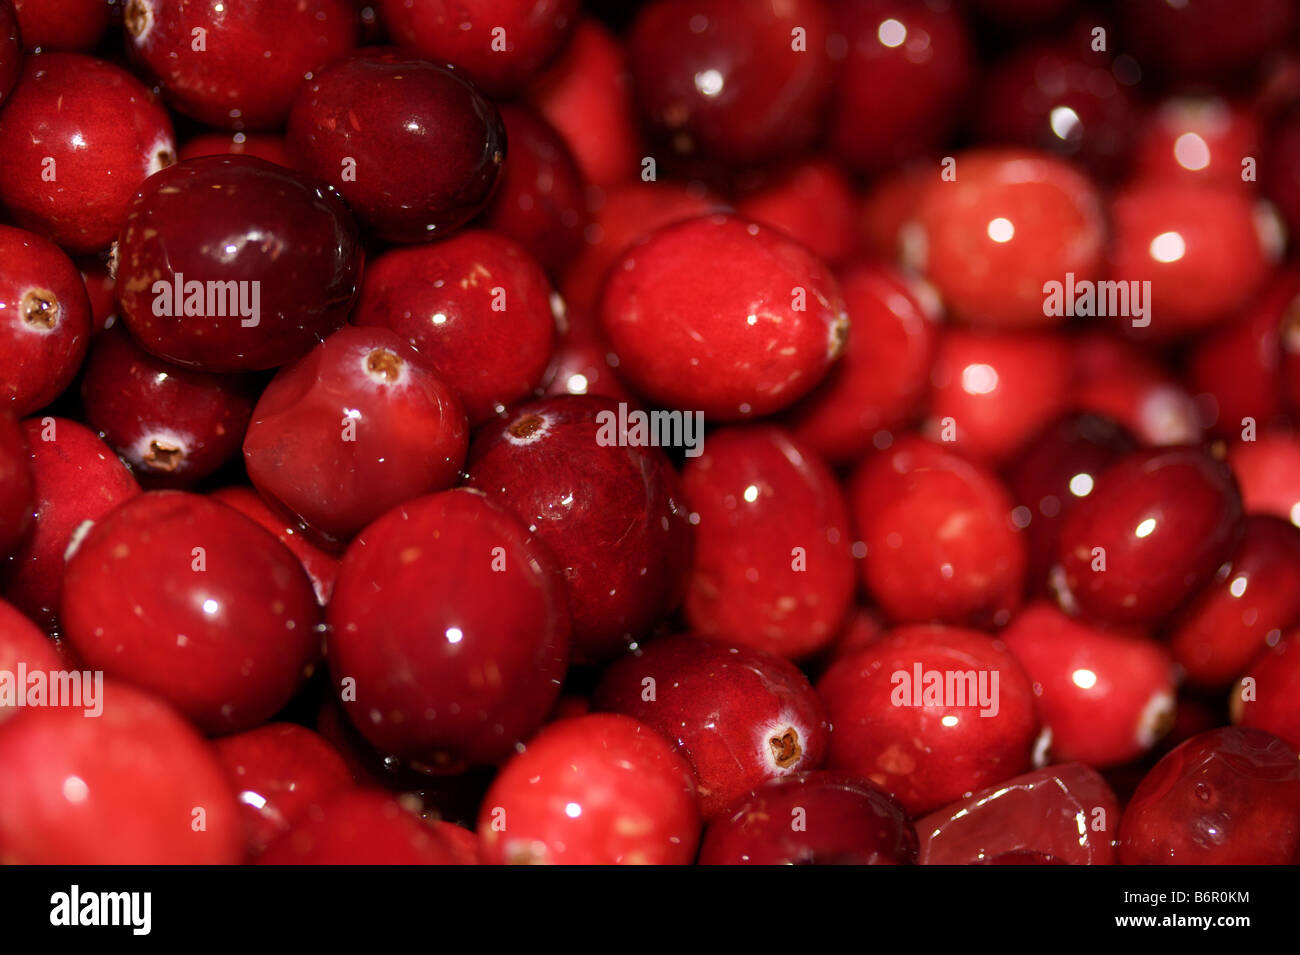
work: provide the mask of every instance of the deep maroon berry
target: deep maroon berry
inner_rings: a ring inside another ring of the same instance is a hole
[[[0,105],[1,107],[21,75],[23,59],[22,43],[19,35],[17,17],[10,0],[0,0]]]
[[[1262,60],[1289,35],[1296,21],[1296,11],[1288,0],[1198,0],[1188,3],[1169,3],[1165,0],[1134,0],[1119,8],[1121,31],[1127,45],[1143,68],[1175,80],[1208,80],[1248,67]]]
[[[694,771],[701,812],[706,821],[721,814],[747,791],[770,779],[820,767],[831,735],[824,707],[805,676],[795,666],[775,656],[748,648],[684,635],[657,639],[608,668],[592,699],[596,709],[632,716],[673,740]]]
[[[392,510],[365,529],[348,548],[328,611],[328,657],[332,676],[352,722],[375,747],[441,771],[456,771],[467,763],[490,764],[508,756],[543,723],[558,695],[568,660],[570,626],[562,579],[550,553],[520,523],[473,490],[461,489],[415,499]]]
[[[357,214],[381,238],[407,242],[432,240],[464,223],[486,204],[499,176],[506,152],[505,129],[496,108],[455,70],[398,52],[362,52],[328,69],[305,86],[295,102],[289,121],[288,142],[302,168],[337,188]]]
[[[310,582],[295,556],[270,533],[233,509],[205,497],[180,491],[153,491],[129,501],[99,520],[77,545],[68,563],[61,601],[61,618],[68,639],[89,666],[147,689],[166,699],[208,733],[242,731],[262,723],[287,703],[320,656],[320,609]]]
[[[116,250],[116,288],[127,327],[147,350],[168,360],[210,371],[266,369],[295,360],[343,323],[357,290],[361,260],[356,227],[348,210],[333,189],[290,170],[250,156],[202,157],[182,162],[151,178],[134,198]]]
[[[562,396],[519,406],[507,417],[484,427],[475,437],[466,466],[469,483],[511,512],[555,554],[563,570],[573,622],[575,659],[595,662],[616,655],[625,644],[641,639],[682,600],[689,563],[690,533],[678,480],[663,450],[649,445],[648,427],[620,418],[620,407],[613,400],[597,397]]]
[[[244,458],[250,479],[263,495],[296,517],[322,539],[340,544],[393,506],[425,493],[445,489],[457,482],[468,444],[468,429],[461,405],[449,385],[417,362],[415,354],[396,333],[386,329],[347,327],[337,331],[301,360],[279,371],[259,400],[244,439]]]
[[[12,552],[23,538],[31,524],[34,510],[35,491],[30,449],[23,431],[15,417],[6,409],[0,411],[0,560]]]
[[[111,0],[13,0],[24,44],[28,50],[86,52],[95,48],[109,27],[112,7]]]

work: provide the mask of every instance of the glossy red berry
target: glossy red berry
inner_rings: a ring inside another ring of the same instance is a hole
[[[92,330],[91,309],[86,289],[74,264],[57,246],[32,233],[0,224],[0,367],[5,370],[0,382],[0,405],[19,418],[49,404],[68,386],[84,358]]]
[[[315,72],[346,55],[356,44],[358,21],[356,5],[345,0],[262,0],[254,4],[235,4],[221,0],[188,3],[183,0],[127,0],[123,11],[128,53],[157,79],[173,108],[208,125],[236,129],[272,128],[282,124],[299,89]]]
[[[1279,737],[1294,748],[1300,748],[1300,714],[1295,703],[1300,697],[1300,632],[1293,631],[1281,637],[1258,656],[1245,672],[1230,701],[1233,722],[1242,726],[1262,730]]]
[[[560,51],[578,23],[579,0],[475,0],[469,3],[446,0],[377,0],[378,11],[394,42],[413,50],[433,61],[451,63],[468,75],[476,84],[496,97],[516,92]]]
[[[1234,443],[1229,447],[1227,460],[1240,487],[1244,508],[1249,513],[1270,514],[1300,527],[1300,439],[1290,431],[1276,431],[1255,436],[1257,440]]]
[[[44,52],[57,51],[85,52],[94,49],[109,28],[112,6],[108,0],[13,0],[25,48]]]
[[[1116,863],[1114,843],[1120,820],[1120,807],[1110,787],[1098,773],[1078,762],[1045,767],[999,783],[915,821],[920,841],[919,863],[933,865],[1004,864],[1033,861],[1083,865],[1106,865]]]
[[[936,443],[909,435],[863,462],[850,481],[847,493],[858,535],[863,545],[862,574],[868,592],[889,618],[899,622],[936,622],[1003,625],[1021,602],[1026,566],[1026,541],[1013,520],[1013,501],[997,474]]]
[[[1042,724],[1051,733],[1050,750],[1054,759],[1067,762],[1079,761],[1097,769],[1117,765],[1136,759],[1152,748],[1173,725],[1175,706],[1175,662],[1167,649],[1140,632],[1111,632],[1075,621],[1047,602],[1036,602],[1023,609],[999,635],[1031,679]]]
[[[1203,412],[1183,385],[1160,364],[1135,345],[1099,330],[1071,338],[1075,382],[1072,403],[1075,409],[1113,419],[1125,428],[1144,445],[1162,446],[1198,443],[1202,439]]]
[[[542,397],[553,397],[564,395],[598,395],[625,402],[632,408],[640,407],[640,402],[617,377],[609,361],[609,353],[593,317],[568,310],[565,317],[565,325],[543,378]]]
[[[356,227],[347,208],[332,189],[299,174],[248,155],[189,159],[150,179],[134,198],[116,250],[117,291],[127,327],[146,349],[164,359],[210,371],[267,369],[295,360],[343,323],[357,290],[361,260]]]
[[[27,711],[26,704],[30,684],[19,683],[17,677],[20,665],[25,667],[28,674],[43,672],[47,674],[64,669],[63,662],[54,642],[15,607],[0,599],[0,673],[6,674],[6,679],[13,681],[13,696],[7,693],[0,700],[0,724]]]
[[[86,420],[133,469],[138,478],[156,486],[187,486],[209,475],[237,453],[253,410],[254,386],[245,376],[209,374],[170,364],[144,351],[121,327],[112,327],[96,337],[83,373],[81,387]]]
[[[118,235],[133,195],[147,177],[175,162],[176,151],[171,122],[148,88],[120,67],[79,54],[55,53],[27,59],[23,76],[0,118],[0,199],[16,223],[48,237],[70,252],[83,253],[105,250]]]
[[[0,726],[0,762],[8,769],[0,777],[0,856],[12,863],[35,865],[116,865],[235,864],[242,860],[243,838],[233,789],[213,751],[185,720],[155,697],[111,679],[102,683],[102,716],[89,719],[81,707],[37,707]],[[203,827],[195,826],[197,809],[203,810]]]
[[[565,720],[548,726],[502,769],[484,798],[478,824],[485,864],[557,863],[562,864],[689,864],[694,858],[701,827],[690,766],[668,741],[645,725],[620,714],[596,714]]]
[[[832,24],[828,9],[820,0],[796,0],[782,5],[731,3],[726,0],[658,0],[640,9],[627,40],[629,63],[641,112],[659,138],[677,155],[710,157],[727,163],[759,163],[798,154],[813,141],[822,128],[831,88],[831,64],[827,49]],[[802,43],[794,40],[796,29],[802,30]]]
[[[625,252],[609,273],[601,305],[601,320],[622,377],[649,399],[676,408],[702,411],[708,419],[734,420],[765,415],[785,407],[812,389],[843,351],[849,323],[838,285],[826,267],[800,246],[776,232],[733,216],[715,215],[665,227]],[[702,260],[710,263],[709,270],[698,269]]]
[[[420,498],[391,510],[358,535],[347,551],[328,611],[328,659],[336,687],[352,681],[342,700],[350,718],[366,739],[383,751],[410,758],[443,772],[468,763],[486,764],[502,760],[541,725],[558,696],[568,657],[570,627],[562,580],[548,551],[520,524],[477,492],[462,489]]]
[[[1067,163],[1043,153],[1014,149],[980,148],[955,155],[954,180],[937,167],[920,198],[914,221],[904,227],[904,252],[907,263],[924,274],[936,288],[953,316],[967,325],[1007,330],[1059,325],[1065,311],[1052,309],[1044,286],[1050,282],[1062,283],[1097,279],[1102,263],[1104,229],[1100,199],[1090,181]]]
[[[689,460],[682,474],[683,488],[694,532],[694,554],[685,607],[686,620],[695,632],[790,658],[802,658],[826,646],[837,633],[854,596],[855,571],[850,550],[851,531],[846,503],[834,475],[815,453],[778,426],[760,425],[717,430],[707,435],[702,454]]]
[[[830,735],[824,707],[805,676],[791,664],[775,656],[748,648],[686,635],[652,640],[646,647],[618,661],[606,671],[592,698],[595,709],[631,716],[672,740],[693,769],[702,816],[707,820],[719,816],[748,791],[767,780],[821,767]]]
[[[1144,778],[1126,808],[1120,829],[1119,860],[1125,865],[1292,864],[1300,847],[1300,759],[1295,749],[1277,737],[1257,729],[1224,726],[1189,739],[1167,754]]]
[[[291,168],[296,164],[283,136],[276,134],[209,132],[193,136],[180,145],[179,159],[184,160],[212,155],[248,155]]]
[[[333,334],[307,356],[279,372],[260,397],[244,438],[244,460],[250,479],[262,494],[298,519],[323,540],[340,544],[390,508],[417,496],[456,484],[468,445],[468,430],[461,404],[448,384],[417,362],[415,354],[395,332],[386,329],[347,327]]]
[[[1221,565],[1231,558],[1242,531],[1242,503],[1228,467],[1194,448],[1139,450],[1122,459],[1098,476],[1091,494],[1076,503],[1061,527],[1056,564],[1051,571],[1053,588],[1063,609],[1106,622],[1145,625],[1158,624],[1212,577]]]
[[[542,380],[555,345],[557,322],[564,314],[544,272],[522,246],[504,235],[472,229],[435,243],[391,250],[369,263],[352,321],[361,326],[385,326],[403,337],[419,355],[418,361],[431,369],[458,393],[472,425],[479,425],[535,391]]]
[[[251,488],[234,486],[216,490],[210,495],[215,499],[239,511],[271,532],[296,555],[312,581],[319,603],[323,606],[328,604],[339,570],[339,558],[308,540],[295,521],[288,520],[273,512],[260,495]]]
[[[92,334],[96,335],[117,321],[117,307],[114,280],[107,263],[99,257],[81,258],[77,261],[90,301],[93,327]]]
[[[455,70],[398,52],[373,51],[358,54],[322,72],[302,89],[290,114],[288,142],[301,168],[335,187],[364,222],[381,238],[402,242],[429,241],[465,223],[488,202],[505,160],[505,130],[496,108]]]
[[[246,846],[250,855],[259,855],[278,836],[292,828],[314,807],[319,807],[340,792],[353,786],[352,775],[341,757],[323,738],[304,727],[287,723],[269,723],[260,727],[221,738],[213,744],[236,790],[244,827]]]
[[[773,175],[761,178],[759,185],[739,196],[736,202],[738,212],[753,221],[780,230],[806,246],[822,260],[833,266],[840,265],[852,255],[857,246],[853,187],[845,172],[831,160],[815,158],[795,163]]]
[[[6,410],[0,412],[0,560],[12,552],[23,538],[31,524],[35,505],[34,478],[30,450],[23,430],[15,418]]]
[[[146,492],[111,512],[92,527],[69,558],[61,600],[61,619],[68,639],[88,665],[160,695],[209,733],[233,732],[259,725],[286,704],[320,657],[320,609],[310,582],[294,555],[269,532],[225,505],[198,495],[175,491]]]
[[[698,861],[702,865],[890,865],[914,863],[917,855],[917,832],[896,801],[872,782],[839,772],[802,772],[772,780],[757,788],[725,815],[707,824]]]
[[[648,443],[655,438],[647,425],[619,418],[627,412],[611,400],[597,397],[561,396],[515,407],[510,415],[479,430],[466,463],[469,483],[517,517],[555,555],[562,569],[573,621],[574,657],[582,661],[601,661],[617,654],[625,645],[641,639],[681,602],[688,572],[691,536],[679,482],[664,452]]]
[[[1247,157],[1259,157],[1260,118],[1243,105],[1215,97],[1203,98],[1176,98],[1163,102],[1143,128],[1134,146],[1134,172],[1137,177],[1154,181],[1199,183],[1227,189],[1248,189],[1250,184],[1243,179],[1243,160]]]

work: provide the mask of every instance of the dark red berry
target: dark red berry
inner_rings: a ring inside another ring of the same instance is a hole
[[[12,552],[23,538],[31,524],[35,506],[34,477],[30,450],[24,433],[17,420],[6,410],[0,410],[0,560]]]
[[[30,50],[87,52],[95,48],[109,27],[112,7],[110,0],[13,0],[25,47]]]

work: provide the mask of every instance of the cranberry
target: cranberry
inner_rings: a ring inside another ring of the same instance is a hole
[[[879,640],[886,631],[885,623],[878,611],[863,607],[857,607],[851,613],[847,622],[829,649],[828,661],[833,662],[853,654]]]
[[[320,805],[339,792],[352,787],[352,776],[342,758],[323,738],[303,727],[286,723],[269,723],[264,726],[217,740],[214,746],[238,793],[249,855],[260,855],[274,839],[294,826],[314,807]]]
[[[834,728],[827,766],[860,775],[889,791],[912,817],[932,811],[976,789],[1005,780],[1029,769],[1038,726],[1030,680],[1002,643],[976,631],[948,627],[918,626],[897,629],[855,654],[833,663],[817,684]]]
[[[253,410],[253,387],[243,377],[215,375],[172,365],[145,352],[118,326],[96,337],[81,381],[87,422],[128,462],[140,478],[157,485],[189,485],[210,474],[236,453]]]
[[[987,140],[1041,149],[1078,161],[1095,175],[1109,180],[1121,173],[1128,160],[1128,149],[1139,115],[1131,93],[1120,79],[1122,71],[1084,46],[1078,39],[1063,43],[1037,43],[1004,59],[991,69],[985,81],[978,118],[979,133]]]
[[[1300,527],[1300,438],[1287,430],[1257,435],[1256,440],[1236,443],[1228,448],[1228,461],[1240,487],[1244,508],[1248,513],[1271,514]]]
[[[7,410],[0,410],[0,560],[12,552],[22,540],[31,524],[34,507],[34,480],[30,450],[24,433],[17,421]]]
[[[1056,556],[1061,523],[1077,501],[1090,495],[1099,473],[1136,447],[1135,439],[1111,418],[1084,413],[1068,415],[1049,425],[1026,442],[1022,452],[1008,466],[1008,483],[1028,535],[1030,580],[1035,589],[1046,584],[1049,569]]]
[[[67,549],[75,533],[85,521],[97,521],[121,504],[141,492],[127,467],[93,432],[78,423],[60,418],[49,417],[24,421],[23,430],[32,455],[31,462],[35,493],[34,519],[27,536],[5,563],[0,583],[2,595],[47,630],[55,630]]]
[[[1001,463],[1022,446],[1025,440],[1064,411],[1070,398],[1070,351],[1068,342],[1058,334],[991,334],[948,328],[941,334],[931,377],[934,386],[926,428],[931,437],[939,438],[951,426],[951,441],[956,448],[978,459]]]
[[[859,535],[866,548],[861,572],[868,591],[887,616],[899,622],[971,623],[1002,625],[1020,603],[1025,574],[1026,542],[1012,519],[1013,502],[995,473],[935,443],[909,436],[866,460],[854,474],[847,492]]]
[[[320,656],[320,610],[308,578],[295,557],[272,534],[230,508],[208,498],[179,491],[153,491],[125,503],[94,524],[69,559],[62,592],[61,617],[69,640],[88,665],[159,694],[209,733],[233,732],[259,725],[287,703]]]
[[[343,542],[390,508],[419,495],[449,487],[457,481],[469,441],[463,408],[450,386],[420,364],[414,352],[393,330],[348,326],[335,333],[304,358],[280,371],[261,395],[244,439],[244,460],[251,480],[264,496],[298,518],[321,539],[333,543]]]
[[[321,805],[308,806],[298,824],[268,847],[258,860],[263,865],[450,865],[465,864],[462,846],[438,829],[423,822],[389,794],[371,790],[357,789],[343,792]]]
[[[708,417],[727,421],[768,414],[792,403],[815,386],[843,350],[849,322],[837,282],[823,264],[802,247],[774,231],[736,217],[717,214],[662,228],[629,250],[611,270],[601,304],[601,321],[618,360],[619,373],[647,398],[678,408],[701,411]],[[705,260],[711,264],[706,271],[697,266]]]
[[[323,606],[328,604],[339,570],[339,559],[333,554],[316,546],[292,523],[278,516],[254,490],[244,487],[228,487],[212,492],[213,498],[239,511],[271,532],[296,555],[312,582],[319,602]]]
[[[1300,748],[1300,716],[1295,703],[1300,696],[1300,630],[1282,637],[1260,654],[1250,666],[1231,700],[1233,723],[1269,732],[1281,738],[1294,748]]]
[[[627,403],[631,407],[639,407],[639,402],[618,379],[609,362],[607,350],[593,317],[580,312],[567,311],[564,323],[568,327],[563,330],[543,380],[542,397],[552,397],[569,394],[578,395],[599,395]]]
[[[955,155],[950,177],[938,168],[921,196],[914,220],[904,228],[904,252],[908,264],[924,273],[936,287],[954,317],[969,325],[1008,330],[1059,324],[1063,310],[1054,316],[1044,285],[1096,279],[1102,264],[1103,220],[1099,197],[1091,183],[1071,166],[1046,154],[1016,149],[975,149]]]
[[[1300,169],[1294,159],[1300,152],[1300,110],[1293,109],[1276,117],[1266,135],[1260,171],[1261,181],[1267,195],[1276,205],[1293,235],[1300,227]]]
[[[22,73],[23,54],[16,13],[10,0],[0,0],[0,106],[2,106]]]
[[[232,4],[218,0],[190,3],[179,0],[127,0],[124,12],[128,52],[158,80],[174,108],[209,125],[237,129],[281,126],[299,89],[314,72],[346,55],[356,44],[358,24],[356,6],[347,0],[263,0],[255,4]]]
[[[462,489],[420,498],[390,511],[359,534],[347,551],[328,611],[330,669],[350,718],[366,739],[382,750],[441,769],[455,770],[455,764],[498,762],[540,726],[557,698],[567,662],[570,630],[561,577],[548,552],[525,528],[479,493]]]
[[[599,661],[617,654],[625,644],[644,638],[654,625],[680,603],[686,585],[691,537],[678,480],[665,454],[636,437],[636,424],[620,422],[620,407],[607,398],[565,396],[517,406],[510,416],[486,426],[477,433],[466,466],[468,482],[516,516],[556,556],[563,571],[573,623],[574,657],[581,661]]]
[[[86,289],[74,264],[57,246],[32,233],[0,224],[0,367],[5,371],[0,383],[0,406],[19,417],[49,404],[69,385],[85,355],[92,329],[90,307]]]
[[[117,321],[117,306],[114,280],[106,262],[97,257],[80,259],[77,263],[89,298],[92,316],[92,335],[96,335]]]
[[[1143,444],[1161,446],[1198,443],[1202,436],[1202,416],[1193,398],[1180,382],[1133,344],[1100,331],[1086,333],[1072,339],[1075,385],[1072,403],[1077,410],[1112,418],[1126,428]]]
[[[838,156],[861,173],[880,173],[904,160],[923,154],[944,141],[958,117],[963,96],[973,83],[974,56],[969,37],[960,17],[949,3],[914,4],[903,0],[865,0],[851,4],[839,3],[835,9],[837,42],[846,55],[837,68],[837,95],[831,129],[831,143]]]
[[[361,255],[356,229],[347,208],[332,189],[281,167],[247,155],[188,159],[151,178],[134,198],[116,251],[118,295],[126,325],[147,350],[170,361],[210,371],[265,369],[295,360],[344,322],[358,285]]]
[[[0,197],[16,223],[44,235],[71,252],[94,252],[109,247],[122,225],[133,195],[145,179],[175,161],[175,146],[170,119],[145,86],[116,65],[76,54],[57,53],[28,58],[21,81],[0,117]]]
[[[25,699],[28,687],[18,682],[16,676],[19,666],[24,666],[28,674],[43,672],[47,674],[64,669],[62,659],[53,642],[31,621],[9,603],[0,599],[0,671],[13,681],[16,693]],[[16,699],[0,698],[0,724],[24,711],[18,707]]]
[[[241,861],[243,842],[235,794],[216,756],[188,723],[155,697],[110,679],[99,688],[102,716],[90,719],[81,707],[38,707],[0,726],[0,761],[7,769],[0,777],[0,856],[10,863],[34,865],[124,865],[233,864]]]
[[[57,50],[63,51],[86,52],[95,48],[108,29],[110,22],[111,4],[105,0],[12,0],[24,43],[28,49],[47,52]]]
[[[565,140],[586,182],[604,188],[627,180],[637,172],[643,152],[632,99],[631,82],[624,52],[617,38],[596,19],[581,19],[570,41],[555,63],[535,80],[527,94],[532,105]]]
[[[335,186],[355,211],[380,237],[396,241],[425,241],[462,225],[487,203],[505,158],[505,131],[496,108],[454,70],[398,52],[375,51],[358,54],[322,72],[301,90],[289,119],[288,142],[302,169]]]
[[[593,702],[596,709],[628,715],[655,729],[674,742],[693,769],[701,812],[705,820],[719,816],[747,791],[769,779],[820,767],[831,735],[824,708],[807,679],[797,668],[779,657],[744,647],[682,635],[653,640],[643,649],[616,662],[606,672],[596,690]]]
[[[896,261],[901,255],[903,230],[932,179],[934,168],[928,159],[923,163],[914,162],[876,180],[861,199],[857,213],[860,244],[864,253],[871,257],[890,262]]]
[[[1119,859],[1125,865],[1188,864],[1244,865],[1292,863],[1300,846],[1300,766],[1296,750],[1273,735],[1256,729],[1225,727],[1208,731],[1186,741],[1162,758],[1140,784],[1124,814],[1120,830]]]
[[[1114,197],[1109,208],[1114,231],[1109,264],[1110,277],[1119,281],[1151,281],[1147,302],[1149,327],[1135,326],[1134,333],[1140,336],[1164,342],[1209,327],[1244,304],[1264,280],[1282,245],[1279,230],[1247,194],[1198,184],[1158,181],[1135,183]]]
[[[487,793],[480,812],[478,829],[485,864],[551,863],[570,864],[689,864],[694,858],[701,827],[690,766],[660,734],[633,719],[619,714],[594,714],[553,723],[531,740],[526,749],[505,765]]]
[[[500,234],[478,230],[463,232],[441,242],[388,251],[369,264],[352,322],[365,326],[386,326],[406,338],[422,361],[457,392],[473,425],[481,424],[515,402],[532,394],[542,379],[554,347],[557,321],[562,312],[544,272],[518,243]]]
[[[1100,474],[1090,495],[1078,501],[1063,520],[1056,562],[1050,574],[1057,599],[1066,610],[1108,622],[1148,625],[1160,622],[1213,577],[1220,565],[1231,558],[1242,531],[1242,501],[1228,468],[1194,448],[1140,450],[1125,457]]]
[[[1135,0],[1119,8],[1120,26],[1127,45],[1143,66],[1174,79],[1208,79],[1258,63],[1288,36],[1296,21],[1295,8],[1286,0],[1197,0],[1191,3],[1171,4],[1164,0]]]
[[[1051,734],[1051,753],[1059,761],[1080,761],[1097,769],[1134,760],[1153,747],[1173,724],[1175,705],[1174,665],[1169,651],[1140,633],[1109,632],[1068,618],[1052,604],[1038,601],[1024,608],[1000,635],[1032,681],[1042,722]]]
[[[1222,689],[1243,672],[1254,657],[1285,630],[1300,621],[1300,593],[1294,583],[1300,576],[1300,530],[1276,517],[1252,514],[1245,519],[1242,539],[1230,567],[1202,590],[1173,624],[1170,646],[1191,684],[1209,689]]]
[[[848,463],[861,457],[894,431],[902,429],[921,413],[930,385],[930,373],[939,336],[938,304],[929,289],[887,266],[859,262],[838,276],[849,314],[850,330],[844,356],[830,371],[820,386],[789,410],[786,419],[796,436],[833,463]]]
[[[1106,865],[1115,863],[1114,837],[1119,825],[1120,807],[1113,792],[1102,777],[1087,766],[1076,762],[1045,767],[1000,783],[917,820],[916,828],[920,838],[919,862],[930,865],[1055,863],[1059,864]]]
[[[433,61],[448,62],[465,71],[478,85],[496,97],[515,92],[551,60],[567,41],[578,21],[579,0],[475,0],[471,3],[448,0],[377,0],[378,10],[394,41]]]
[[[756,789],[726,815],[707,824],[698,861],[702,865],[896,865],[916,862],[918,834],[896,801],[871,782],[838,772],[800,772],[769,781]]]
[[[854,194],[850,181],[838,165],[828,159],[811,159],[794,164],[771,177],[765,177],[760,185],[737,200],[737,210],[747,218],[782,231],[803,244],[828,264],[837,265],[848,259],[855,250]]]
[[[582,243],[586,214],[585,186],[575,160],[559,133],[529,108],[506,104],[499,107],[509,144],[509,152],[497,191],[483,217],[486,226],[519,242],[550,272],[557,273],[573,258]]]
[[[212,155],[248,155],[290,168],[294,167],[294,160],[285,140],[281,135],[236,132],[209,132],[193,136],[180,146],[179,159],[184,160]]]
[[[850,531],[847,505],[833,474],[813,451],[779,427],[758,425],[717,430],[709,435],[702,454],[689,462],[683,473],[683,488],[694,528],[695,551],[685,608],[687,621],[696,632],[792,658],[802,658],[826,646],[835,637],[854,596],[855,570],[850,551]]]
[[[779,5],[730,2],[726,0],[656,0],[640,9],[627,41],[629,62],[640,107],[646,119],[674,153],[685,156],[703,155],[729,163],[759,163],[797,154],[813,142],[822,127],[831,88],[831,65],[827,50],[831,26],[829,12],[820,0],[795,0]]]
[[[1258,117],[1242,106],[1217,98],[1198,99],[1173,99],[1165,101],[1144,126],[1135,146],[1135,174],[1142,179],[1154,181],[1199,183],[1225,189],[1246,189],[1242,176],[1244,156],[1259,157],[1260,122]]]

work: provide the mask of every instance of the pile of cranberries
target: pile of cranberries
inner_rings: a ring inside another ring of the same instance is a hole
[[[1037,0],[649,0],[638,5],[551,0],[0,0],[0,863],[1286,864],[1300,862],[1300,269],[1287,236],[1300,234],[1300,13],[1290,0]]]

